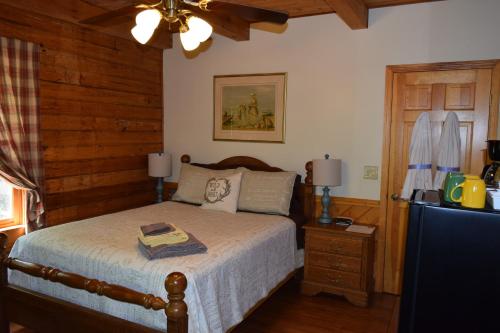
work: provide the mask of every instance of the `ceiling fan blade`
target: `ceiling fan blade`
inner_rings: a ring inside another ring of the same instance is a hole
[[[250,22],[269,22],[273,23],[282,24],[286,23],[289,17],[288,13],[280,11],[277,11],[266,9],[238,4],[225,2],[221,1],[211,1],[208,5],[209,11],[222,11],[231,14],[236,15]]]
[[[103,13],[103,14],[88,18],[80,21],[79,23],[89,25],[108,26],[117,24],[121,23],[125,20],[129,20],[128,16],[138,13],[141,9],[134,5],[124,7],[119,9]]]

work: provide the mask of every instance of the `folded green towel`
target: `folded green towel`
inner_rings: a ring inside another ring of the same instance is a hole
[[[139,240],[139,249],[147,258],[151,260],[170,257],[175,257],[203,253],[207,252],[207,247],[200,241],[188,232],[189,240],[183,243],[170,245],[161,245],[152,247],[144,244]]]
[[[183,230],[172,225],[175,229],[171,232],[154,236],[144,236],[141,234],[139,234],[139,241],[145,245],[153,247],[163,245],[171,245],[185,242],[189,240],[189,236]]]

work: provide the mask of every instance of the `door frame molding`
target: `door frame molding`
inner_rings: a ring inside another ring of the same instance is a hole
[[[488,138],[496,138],[498,123],[500,95],[500,59],[493,59],[489,60],[452,62],[447,62],[423,64],[395,65],[389,65],[386,67],[385,90],[384,115],[383,146],[382,154],[381,177],[380,204],[379,239],[377,252],[378,256],[375,269],[377,276],[375,290],[380,292],[384,292],[384,276],[386,241],[387,208],[388,204],[389,167],[390,159],[393,89],[394,74],[399,73],[455,70],[492,69],[492,86],[490,100],[490,108]]]

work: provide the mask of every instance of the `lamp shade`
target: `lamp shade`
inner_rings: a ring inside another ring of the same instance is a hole
[[[166,153],[152,153],[148,155],[148,172],[149,176],[154,177],[167,177],[171,175],[171,159],[170,154]]]
[[[341,186],[341,159],[331,159],[327,158],[325,159],[313,159],[313,185],[324,186]]]

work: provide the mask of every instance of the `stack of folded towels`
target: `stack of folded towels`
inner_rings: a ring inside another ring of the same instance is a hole
[[[207,247],[191,234],[186,232],[172,224],[160,223],[155,224],[140,226],[139,239],[139,249],[149,260],[169,257],[184,256],[193,254],[204,253],[207,251]]]

